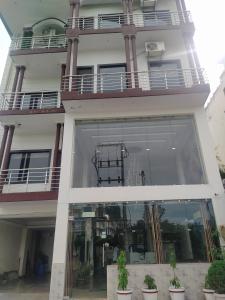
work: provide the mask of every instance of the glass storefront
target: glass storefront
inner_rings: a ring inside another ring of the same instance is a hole
[[[69,220],[70,236],[68,240],[69,262],[72,286],[73,290],[76,295],[84,295],[88,297],[88,293],[93,293],[99,298],[102,294],[105,298],[106,288],[106,276],[107,266],[116,263],[120,250],[125,250],[128,264],[143,264],[168,263],[168,249],[172,247],[174,248],[178,262],[206,262],[209,258],[208,247],[207,249],[208,241],[204,238],[209,235],[207,224],[214,226],[215,222],[211,202],[210,200],[201,200],[191,201],[187,200],[185,201],[169,201],[113,203],[89,204],[70,204],[70,216]]]
[[[158,185],[170,185],[201,184],[206,183],[206,181],[199,148],[199,143],[196,132],[193,118],[190,116],[183,116],[181,117],[166,117],[142,119],[104,120],[90,122],[86,121],[80,121],[76,122],[75,152],[74,163],[74,174],[73,187],[79,188],[84,187],[104,187]]]

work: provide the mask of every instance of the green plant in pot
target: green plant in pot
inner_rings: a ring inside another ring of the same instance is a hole
[[[181,285],[180,281],[176,274],[176,256],[174,248],[171,246],[169,249],[169,259],[170,265],[173,271],[173,277],[170,281],[170,286],[169,291],[171,299],[172,300],[184,300],[185,298],[185,290]]]
[[[209,288],[213,290],[215,290],[215,298],[216,300],[218,299],[225,300],[225,259],[221,259],[221,260],[214,260],[209,268],[207,276],[207,283]]]
[[[125,251],[121,251],[119,256],[118,257],[117,261],[118,269],[118,288],[117,292],[118,300],[131,300],[132,292],[132,290],[128,289],[127,290],[128,282],[128,278],[129,274],[127,269],[126,268],[126,256]]]
[[[155,280],[152,276],[148,275],[146,275],[144,281],[144,282],[147,287],[148,288],[143,288],[142,291],[144,298],[144,300],[157,300],[158,298],[158,293],[157,286],[155,282]]]

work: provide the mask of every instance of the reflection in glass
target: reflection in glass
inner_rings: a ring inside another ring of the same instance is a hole
[[[204,228],[202,214],[201,203],[197,202],[190,202],[182,203],[172,202],[174,203],[161,204],[159,207],[161,234],[163,246],[163,252],[165,260],[168,262],[169,258],[169,250],[171,247],[174,248],[178,262],[199,261],[207,261],[205,238],[204,237]]]
[[[205,178],[200,155],[198,139],[195,130],[195,126],[193,118],[188,116],[184,117],[169,117],[142,119],[112,120],[108,121],[104,120],[90,122],[86,121],[76,122],[75,151],[74,178],[74,187],[106,187],[127,186],[172,185],[199,184],[205,183]]]

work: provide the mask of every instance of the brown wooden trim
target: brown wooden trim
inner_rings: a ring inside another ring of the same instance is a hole
[[[19,93],[21,92],[24,78],[26,68],[25,66],[21,66],[20,69],[19,78],[16,92]],[[19,109],[21,102],[21,95],[16,94],[18,95],[16,95],[15,104],[16,108]]]
[[[45,191],[43,192],[36,192],[18,193],[0,194],[0,202],[15,202],[34,201],[43,201],[54,200],[58,200],[58,191]]]
[[[61,113],[65,113],[65,111],[63,107],[59,108],[39,109],[32,109],[16,110],[10,110],[0,111],[0,116],[5,116],[10,115],[8,116],[19,115],[27,115],[50,114]]]
[[[69,76],[70,74],[70,64],[71,60],[72,46],[72,40],[70,39],[68,39],[68,45],[67,54],[66,67],[65,74]]]
[[[77,65],[78,53],[78,49],[79,39],[77,38],[76,37],[73,41],[73,45],[72,49],[73,53],[72,52],[73,58],[72,74],[73,75],[77,75]]]
[[[9,126],[4,126],[4,131],[1,143],[0,154],[0,169],[1,167],[3,158],[5,150],[6,143],[9,129]]]
[[[61,134],[61,124],[59,123],[57,123],[56,127],[56,131],[55,144],[53,156],[53,166],[52,164],[53,170],[52,177],[51,190],[54,190],[56,187],[56,178],[58,178],[57,169],[57,165],[59,153],[60,136]]]
[[[59,47],[55,48],[45,48],[29,49],[11,50],[9,54],[11,56],[28,55],[38,54],[51,53],[56,53],[67,52],[67,47]]]
[[[5,151],[5,153],[2,164],[2,170],[3,170],[7,169],[9,162],[10,154],[12,143],[15,127],[14,125],[10,125],[9,128],[7,141]]]
[[[66,64],[62,64],[61,67],[61,78],[60,89],[63,90],[63,85],[64,87],[63,80],[63,79],[66,74]]]
[[[204,84],[189,88],[180,87],[182,88],[180,88],[163,90],[158,90],[144,91],[141,89],[128,89],[122,92],[117,91],[113,92],[99,93],[91,93],[79,94],[73,91],[73,92],[64,91],[61,93],[61,97],[62,101],[80,100],[99,99],[123,98],[136,97],[156,96],[171,95],[187,94],[200,93],[204,93],[209,94],[210,92],[210,88],[209,84]]]

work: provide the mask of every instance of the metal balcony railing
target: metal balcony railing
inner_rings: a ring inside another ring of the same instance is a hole
[[[50,35],[48,36],[43,36],[23,37],[17,37],[13,38],[11,43],[10,50],[20,50],[35,49],[64,48],[67,46],[67,39],[65,35]]]
[[[31,92],[9,93],[1,93],[0,96],[0,111],[15,110],[25,110],[44,109],[59,108],[62,106],[61,101],[60,93],[56,91],[45,91],[41,92]]]
[[[68,18],[68,28],[78,28],[81,30],[97,29],[101,29],[120,28],[124,24],[135,24],[136,27],[155,26],[163,26],[174,25],[172,26],[180,25],[186,23],[191,23],[192,21],[191,15],[189,11],[178,12],[160,11],[154,11],[150,12],[135,14],[109,14],[101,15],[90,17]]]
[[[74,91],[79,94],[92,93],[123,92],[129,89],[133,89],[138,87],[144,91],[157,90],[162,90],[184,88],[190,88],[194,86],[205,84],[208,83],[203,69],[175,69],[171,70],[161,71],[137,72],[127,73],[128,72],[120,73],[93,74],[69,76],[65,76],[63,82],[63,86],[64,90],[69,91]]]
[[[55,168],[41,168],[19,169],[15,169],[1,170],[0,181],[0,190],[4,193],[30,192],[41,191],[50,191],[58,190],[59,186],[60,178],[60,166]]]

